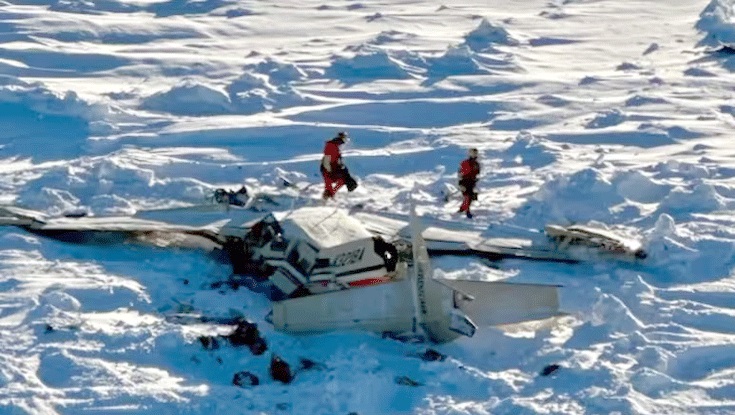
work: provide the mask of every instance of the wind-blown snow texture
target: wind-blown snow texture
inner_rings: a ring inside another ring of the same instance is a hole
[[[55,214],[84,211],[99,215],[199,203],[217,186],[279,191],[279,175],[301,182],[318,182],[317,162],[325,140],[343,128],[353,136],[345,160],[362,184],[353,194],[338,195],[338,205],[362,204],[389,212],[407,212],[413,186],[418,186],[419,211],[427,216],[456,221],[457,199],[445,204],[440,193],[469,147],[479,147],[484,168],[473,225],[486,231],[540,229],[545,223],[596,223],[644,240],[651,259],[640,265],[613,263],[566,265],[507,261],[492,269],[472,259],[435,260],[439,275],[562,284],[562,307],[569,315],[535,334],[486,330],[475,337],[436,347],[449,358],[426,363],[413,356],[425,347],[350,331],[302,338],[275,333],[264,319],[269,302],[257,293],[214,285],[228,277],[228,267],[200,252],[126,246],[100,247],[67,245],[11,229],[0,229],[0,413],[61,414],[96,413],[176,414],[180,413],[337,414],[359,413],[484,414],[732,413],[735,409],[735,167],[733,81],[733,0],[620,1],[536,0],[509,2],[353,1],[146,1],[8,0],[0,8],[0,184],[2,200]],[[165,321],[164,315],[181,309],[224,316],[234,309],[257,322],[271,349],[261,357],[223,344],[218,350],[204,350],[196,337],[227,331],[212,325],[182,325]],[[296,367],[301,356],[321,363],[320,370],[300,372],[290,386],[271,380],[267,372],[272,351]],[[260,377],[261,385],[241,389],[231,384],[234,373],[244,369]],[[562,366],[552,377],[538,375],[551,362]],[[394,381],[403,375],[423,385],[412,387]],[[319,186],[311,186],[306,197],[319,198]]]

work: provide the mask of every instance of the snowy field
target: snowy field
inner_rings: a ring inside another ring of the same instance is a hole
[[[733,0],[528,0],[524,1],[232,0],[3,0],[0,6],[0,201],[56,214],[82,210],[98,216],[201,203],[216,187],[282,192],[279,175],[300,182],[316,182],[323,143],[341,129],[352,135],[345,161],[362,185],[353,193],[339,193],[336,204],[407,213],[412,189],[417,186],[418,211],[428,218],[469,222],[455,214],[460,201],[443,202],[440,189],[455,181],[456,168],[469,147],[479,147],[484,170],[472,225],[488,233],[538,230],[548,223],[594,223],[643,240],[651,255],[643,264],[608,262],[573,264],[509,261],[492,264],[468,258],[440,258],[433,263],[443,276],[562,284],[562,309],[570,315],[535,333],[492,330],[433,348],[448,356],[445,361],[425,362],[414,356],[427,347],[354,332],[298,337],[275,332],[264,319],[270,304],[261,294],[217,285],[231,273],[228,266],[201,252],[128,246],[79,246],[41,238],[13,228],[0,229],[0,414],[613,414],[726,414],[735,412],[735,99],[735,6]],[[270,348],[260,357],[231,345],[205,351],[196,337],[227,331],[227,327],[169,322],[164,315],[185,309],[220,316],[237,310],[257,322]],[[272,352],[296,367],[301,357],[320,363],[318,370],[300,372],[289,386],[272,380],[267,372]],[[233,374],[243,369],[258,375],[261,384],[246,389],[231,385]],[[562,367],[550,377],[538,373],[552,362]],[[307,198],[320,198],[320,186],[312,186]],[[403,375],[422,385],[398,384]]]

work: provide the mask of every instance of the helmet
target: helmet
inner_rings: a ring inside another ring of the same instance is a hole
[[[471,158],[477,158],[479,153],[477,148],[470,148],[468,152],[468,156]]]
[[[345,142],[349,141],[349,137],[346,131],[339,131],[336,136],[336,138],[340,139],[342,142],[343,143],[347,143]]]

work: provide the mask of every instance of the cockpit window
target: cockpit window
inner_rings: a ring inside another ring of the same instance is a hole
[[[275,251],[279,251],[281,252],[285,251],[288,246],[289,242],[288,240],[281,235],[276,235],[271,245],[271,249]]]
[[[271,213],[269,214],[251,228],[247,236],[250,242],[254,243],[256,246],[260,247],[264,246],[280,234],[282,234],[282,229]]]
[[[300,249],[310,249],[310,247],[304,248],[304,243],[300,243],[295,245],[293,249],[289,253],[286,261],[290,264],[303,275],[308,275],[313,265],[306,256],[301,255]],[[317,252],[308,252],[313,255]]]

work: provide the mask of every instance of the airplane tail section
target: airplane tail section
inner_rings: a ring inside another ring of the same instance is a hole
[[[274,303],[270,320],[278,330],[295,333],[314,333],[340,329],[358,329],[403,336],[426,338],[438,343],[450,341],[462,335],[472,337],[479,326],[498,326],[545,319],[560,315],[559,308],[558,287],[553,285],[519,284],[499,282],[436,279],[434,276],[419,220],[412,211],[411,220],[412,264],[402,263],[401,277],[393,281],[362,288],[356,288],[285,300]]]

